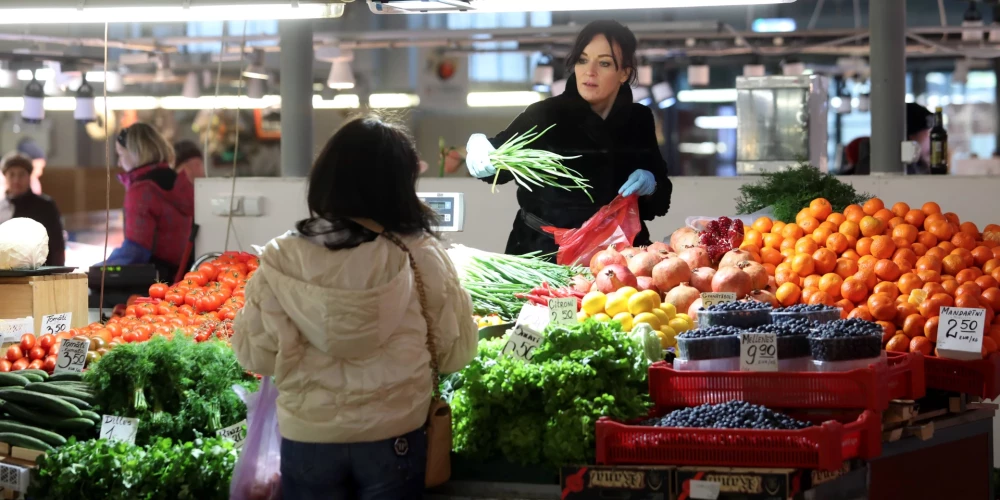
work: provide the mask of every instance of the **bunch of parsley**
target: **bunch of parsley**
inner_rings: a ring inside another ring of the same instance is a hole
[[[182,441],[190,441],[202,435],[214,435],[215,431],[244,420],[246,413],[246,407],[232,389],[233,384],[245,385],[252,393],[256,388],[256,380],[241,368],[231,348],[221,341],[196,342],[184,335],[175,335],[171,340],[159,336],[143,343],[123,344],[110,351],[85,374],[85,379],[94,389],[99,413],[139,418],[140,422],[136,442],[141,445],[152,442],[160,436]]]
[[[833,175],[823,173],[810,165],[804,163],[785,171],[763,173],[758,181],[740,186],[740,195],[736,201],[737,214],[750,214],[771,206],[775,219],[789,223],[794,221],[798,212],[809,205],[811,201],[817,198],[826,198],[836,212],[842,212],[845,207],[851,204],[860,204],[872,197],[868,193],[857,193],[852,185],[842,181]]]
[[[603,416],[619,419],[629,419],[645,416],[648,410],[647,361],[641,347],[614,323],[587,322],[576,325],[551,326],[546,332],[546,339],[528,363],[500,354],[506,339],[480,341],[478,356],[464,370],[445,381],[445,393],[450,394],[453,413],[454,451],[463,456],[480,460],[502,457],[511,463],[557,465],[593,462],[595,446],[594,428],[596,420]]]

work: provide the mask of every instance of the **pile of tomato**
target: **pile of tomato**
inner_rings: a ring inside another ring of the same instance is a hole
[[[6,372],[27,369],[38,369],[52,373],[55,368],[61,339],[73,337],[70,333],[64,332],[57,335],[47,334],[37,338],[32,334],[24,334],[19,343],[9,346],[4,356],[0,361],[0,372]]]

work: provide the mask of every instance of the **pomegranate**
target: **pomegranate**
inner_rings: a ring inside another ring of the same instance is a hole
[[[596,280],[591,286],[589,290],[589,291],[593,292],[594,291],[599,291],[599,289]]]
[[[689,247],[697,246],[699,241],[698,232],[689,227],[683,227],[671,233],[670,242],[670,246],[672,249],[679,250]]]
[[[690,281],[691,274],[691,270],[686,262],[677,257],[668,257],[659,263],[653,268],[652,277],[658,289],[662,291],[669,291],[681,283]]]
[[[599,290],[606,294],[616,291],[621,288],[626,286],[637,287],[637,281],[635,276],[625,266],[614,264],[605,267],[597,276],[596,283]]]
[[[649,252],[665,254],[673,252],[671,246],[666,243],[662,242],[653,242],[647,249]]]
[[[661,293],[653,281],[651,277],[644,276],[640,276],[636,278],[637,280],[637,290],[641,291],[652,290],[657,292],[658,294]]]
[[[688,310],[693,302],[700,301],[700,293],[697,289],[686,284],[682,284],[674,288],[667,292],[663,302],[672,303],[678,312],[683,312]]]
[[[628,268],[636,277],[651,277],[653,268],[664,258],[649,252],[642,252],[631,258],[628,263]]]
[[[698,314],[698,310],[702,307],[702,300],[699,296],[696,300],[692,302],[687,311],[688,316],[693,320],[691,321],[697,321]]]
[[[708,253],[703,247],[689,247],[679,252],[678,257],[685,261],[691,269],[695,269],[710,266],[710,261]]]
[[[767,287],[769,277],[766,270],[762,264],[754,261],[745,261],[738,264],[738,267],[745,272],[751,277],[751,287],[755,290],[761,290]]]
[[[619,265],[623,267],[627,266],[627,260],[612,246],[595,254],[592,258],[590,264],[590,268],[593,275],[596,276],[606,267],[612,265]]]
[[[712,292],[731,292],[736,294],[737,299],[741,299],[747,296],[752,290],[750,274],[749,275],[737,267],[725,267],[718,270],[712,280]]]
[[[738,248],[729,251],[723,256],[719,262],[718,268],[721,269],[725,267],[730,267],[737,266],[742,262],[752,261],[752,255],[746,251]]]
[[[630,247],[623,249],[620,253],[627,261],[632,259],[636,255],[645,251],[645,249],[637,247]]]
[[[571,278],[570,284],[575,291],[583,293],[587,293],[591,290],[593,283],[582,275],[578,275]]]
[[[692,286],[701,292],[712,292],[712,280],[716,274],[716,270],[710,267],[700,267],[692,271],[690,282],[691,286]]]
[[[779,307],[779,303],[774,294],[768,291],[764,290],[753,290],[749,296],[749,298],[756,301],[770,304],[773,307]]]

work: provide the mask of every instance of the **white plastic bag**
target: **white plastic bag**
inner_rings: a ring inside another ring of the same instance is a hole
[[[729,217],[734,220],[738,219],[743,221],[745,227],[749,227],[759,218],[764,216],[773,218],[773,212],[771,207],[765,207],[765,208],[751,214],[739,215],[730,215]],[[703,231],[709,221],[717,219],[719,217],[703,216],[691,216],[686,218],[685,225],[698,231]]]

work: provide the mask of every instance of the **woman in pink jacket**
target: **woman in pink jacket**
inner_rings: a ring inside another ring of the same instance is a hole
[[[243,368],[275,378],[282,445],[282,493],[284,499],[420,499],[423,493],[426,451],[425,425],[432,394],[430,355],[425,341],[432,334],[442,374],[462,369],[476,354],[478,336],[468,293],[461,288],[454,268],[441,242],[431,232],[435,214],[418,199],[415,190],[420,162],[411,140],[399,129],[372,117],[350,121],[333,136],[317,159],[310,176],[307,199],[311,217],[297,223],[297,229],[267,243],[260,258],[260,267],[246,287],[246,304],[236,318],[232,343]],[[391,240],[394,236],[409,250],[424,287],[430,332],[422,315],[417,284],[408,253]],[[390,236],[381,236],[355,221],[380,224]]]

